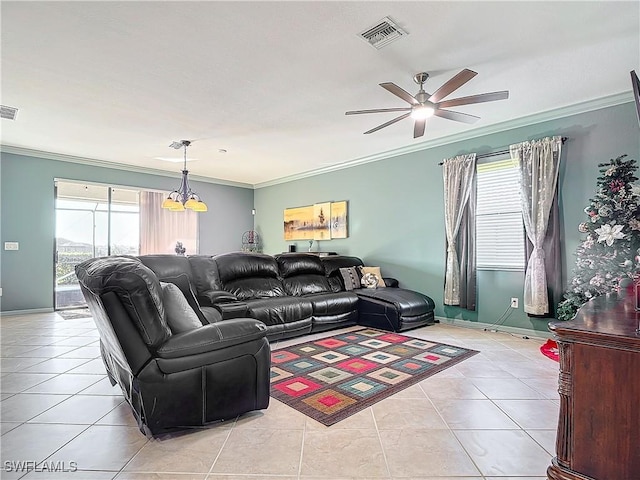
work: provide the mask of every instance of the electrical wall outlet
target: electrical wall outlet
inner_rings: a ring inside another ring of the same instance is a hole
[[[19,250],[19,243],[17,242],[5,242],[4,245],[4,249],[6,250],[10,250],[15,251]]]
[[[518,298],[514,297],[512,297],[511,300],[511,305],[510,303],[511,308],[518,308],[519,302]]]

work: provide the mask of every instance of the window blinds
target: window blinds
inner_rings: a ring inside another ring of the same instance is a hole
[[[495,270],[524,270],[525,265],[524,240],[525,242],[520,196],[519,175],[516,163],[511,158],[477,165],[476,257],[477,263],[477,268]]]

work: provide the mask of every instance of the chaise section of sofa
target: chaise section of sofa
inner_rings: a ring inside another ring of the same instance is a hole
[[[435,320],[434,312],[435,306],[433,299],[416,291],[400,288],[397,279],[391,278],[384,278],[385,287],[379,288],[361,288],[352,290],[358,297],[359,324],[381,329],[399,332],[418,327],[433,324]],[[321,258],[328,280],[334,291],[343,291],[345,287],[340,270],[341,268],[360,267],[364,265],[360,258],[351,256],[329,256]]]

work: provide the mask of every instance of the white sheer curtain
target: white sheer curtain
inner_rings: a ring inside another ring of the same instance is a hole
[[[447,245],[444,300],[444,305],[460,305],[460,270],[458,256],[456,250],[456,241],[465,206],[469,198],[476,169],[476,154],[457,156],[453,158],[444,160],[443,164],[445,227]]]
[[[140,191],[140,254],[159,254],[164,253],[175,254],[176,242],[181,242],[186,250],[187,255],[198,253],[198,213],[188,210],[178,212],[162,209],[161,205],[165,198],[166,194],[146,191]]]
[[[525,277],[524,294],[524,311],[529,314],[540,315],[547,313],[549,309],[545,263],[545,254],[543,249],[549,218],[550,209],[553,202],[557,182],[562,144],[562,138],[558,136],[518,144],[510,146],[511,157],[518,162],[518,167],[520,171],[520,186],[523,218],[527,237],[534,247],[527,264]]]

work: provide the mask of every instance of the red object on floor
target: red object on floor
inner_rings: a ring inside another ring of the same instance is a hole
[[[559,350],[557,344],[554,340],[549,340],[545,343],[540,348],[541,353],[547,357],[559,363]]]

